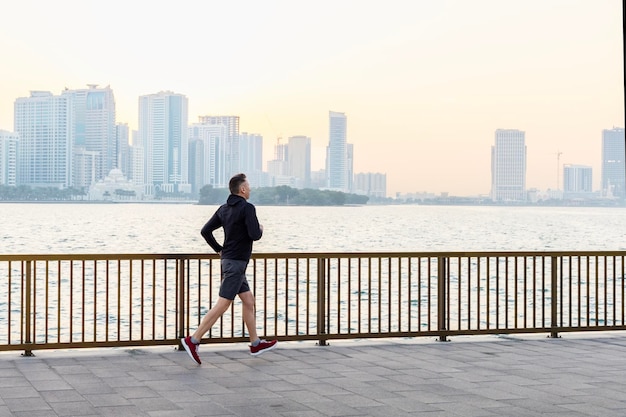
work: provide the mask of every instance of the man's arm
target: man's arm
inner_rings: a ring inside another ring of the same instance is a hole
[[[248,234],[251,239],[255,241],[259,240],[262,236],[263,230],[262,226],[259,223],[254,205],[248,204],[245,210],[245,221]]]
[[[222,226],[221,220],[219,218],[216,212],[203,227],[201,230],[201,234],[205,240],[217,254],[222,251],[222,246],[218,243],[214,237],[212,232]]]

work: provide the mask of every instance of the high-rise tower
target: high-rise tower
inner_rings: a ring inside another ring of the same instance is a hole
[[[250,183],[253,187],[257,187],[261,186],[263,170],[263,137],[259,134],[243,132],[239,136],[239,169],[247,175]]]
[[[18,182],[22,185],[38,187],[53,187],[64,188],[72,185],[72,114],[70,110],[72,105],[72,97],[67,95],[55,96],[51,93],[46,91],[32,91],[30,97],[17,98],[14,104],[14,128],[20,137],[18,153]]]
[[[74,164],[74,185],[82,187],[89,186],[93,182],[105,178],[112,169],[117,167],[116,120],[115,100],[111,87],[99,88],[94,84],[90,84],[87,89],[64,90],[61,95],[72,97],[69,101],[72,122],[71,131],[73,142],[73,150],[82,156],[86,154],[93,155],[93,162],[85,165],[81,164]],[[80,172],[84,166],[87,172]]]
[[[139,97],[139,116],[138,139],[144,150],[144,158],[146,194],[153,195],[159,192],[191,192],[188,180],[188,102],[186,96],[167,91]]]
[[[224,125],[227,127],[228,137],[227,137],[223,147],[225,166],[224,171],[229,180],[231,176],[232,176],[240,172],[239,159],[239,147],[240,129],[239,131],[240,120],[239,116],[214,116],[208,115],[199,117],[199,123],[206,125]]]
[[[503,202],[512,201],[526,201],[526,162],[527,152],[525,142],[525,132],[513,129],[498,129],[495,133],[495,144],[492,148],[491,168],[492,178],[491,197],[493,201]]]
[[[306,188],[310,187],[311,181],[311,138],[304,136],[291,136],[288,141],[288,156],[287,160],[289,169],[288,174],[296,179],[296,186],[299,188]]]
[[[224,188],[228,186],[229,177],[227,179],[225,168],[225,154],[224,149],[228,136],[228,127],[222,123],[210,124],[196,123],[189,126],[190,153],[189,176],[193,192],[198,192],[203,186],[208,185],[218,188]]]
[[[344,113],[329,111],[329,143],[327,147],[326,166],[328,188],[339,191],[347,191],[349,186],[348,175],[348,161],[347,138],[347,120]]]
[[[116,138],[117,160],[117,166],[129,180],[133,176],[130,142],[130,132],[128,124],[124,123],[118,123],[116,126]]]
[[[563,168],[563,187],[565,195],[572,196],[587,195],[591,195],[592,191],[592,167],[588,166],[571,164],[566,164]]]
[[[17,173],[19,137],[17,133],[0,130],[0,185],[9,186],[17,186]]]
[[[623,198],[626,197],[625,178],[625,139],[624,128],[619,128],[615,127],[610,130],[606,129],[602,131],[602,182],[601,187],[603,196],[610,196]]]

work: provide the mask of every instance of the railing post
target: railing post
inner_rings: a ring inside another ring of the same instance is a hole
[[[447,257],[438,257],[438,272],[437,289],[438,299],[437,303],[438,311],[438,331],[443,331],[447,330],[446,327],[446,297],[446,263]],[[440,334],[439,341],[446,342],[447,338],[445,334]]]
[[[178,299],[178,327],[179,333],[177,338],[179,339],[178,344],[178,350],[184,350],[184,349],[180,340],[186,336],[185,321],[185,311],[186,313],[185,304],[186,295],[185,280],[185,269],[184,267],[185,263],[185,259],[177,259],[178,267],[177,269],[179,274],[178,279],[178,286],[179,290]]]
[[[319,341],[318,342],[318,346],[327,346],[326,339],[322,336],[326,334],[326,313],[325,315],[326,307],[326,258],[319,258],[317,266],[317,324]]]
[[[24,342],[26,344],[32,344],[34,339],[33,335],[31,333],[31,319],[33,316],[31,301],[32,299],[32,281],[33,277],[32,270],[32,261],[26,261],[25,291],[25,303],[23,311],[24,315],[23,319],[25,324],[25,336],[26,338]],[[26,349],[23,356],[34,356],[31,349]]]
[[[557,280],[558,276],[558,256],[551,256],[551,331],[550,338],[559,338],[557,329],[558,323],[558,284]]]

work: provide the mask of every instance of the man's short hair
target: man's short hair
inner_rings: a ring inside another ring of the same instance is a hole
[[[239,194],[241,185],[246,181],[247,181],[246,175],[242,173],[240,173],[235,175],[230,179],[229,184],[229,189],[231,194]]]

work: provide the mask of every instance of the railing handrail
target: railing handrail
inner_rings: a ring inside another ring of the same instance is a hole
[[[536,332],[547,332],[553,337],[567,331],[625,330],[625,251],[612,251],[567,251],[331,252],[254,253],[249,268],[258,308],[263,313],[258,325],[272,330],[283,340],[317,340],[322,346],[329,339],[364,337],[406,337],[436,335],[443,340],[452,335]],[[33,348],[147,345],[176,343],[179,337],[195,327],[216,295],[215,275],[219,269],[219,255],[202,253],[98,254],[0,254],[0,320],[0,335],[0,350],[24,349],[28,355]],[[224,342],[245,340],[245,332],[238,307],[233,306],[231,318],[222,319],[208,340]]]
[[[374,257],[395,257],[402,256],[425,257],[484,257],[507,256],[511,257],[530,256],[560,257],[565,256],[626,256],[626,250],[616,250],[608,251],[604,250],[546,251],[517,250],[515,251],[353,251],[347,252],[343,251],[315,252],[254,252],[251,257],[259,259],[276,258],[282,259],[299,257],[314,258],[340,257],[345,258]],[[219,255],[214,253],[190,252],[188,253],[87,253],[65,254],[61,253],[51,254],[0,254],[0,261],[18,260],[22,261],[35,260],[78,260],[157,259],[190,259],[209,258],[218,259]]]

